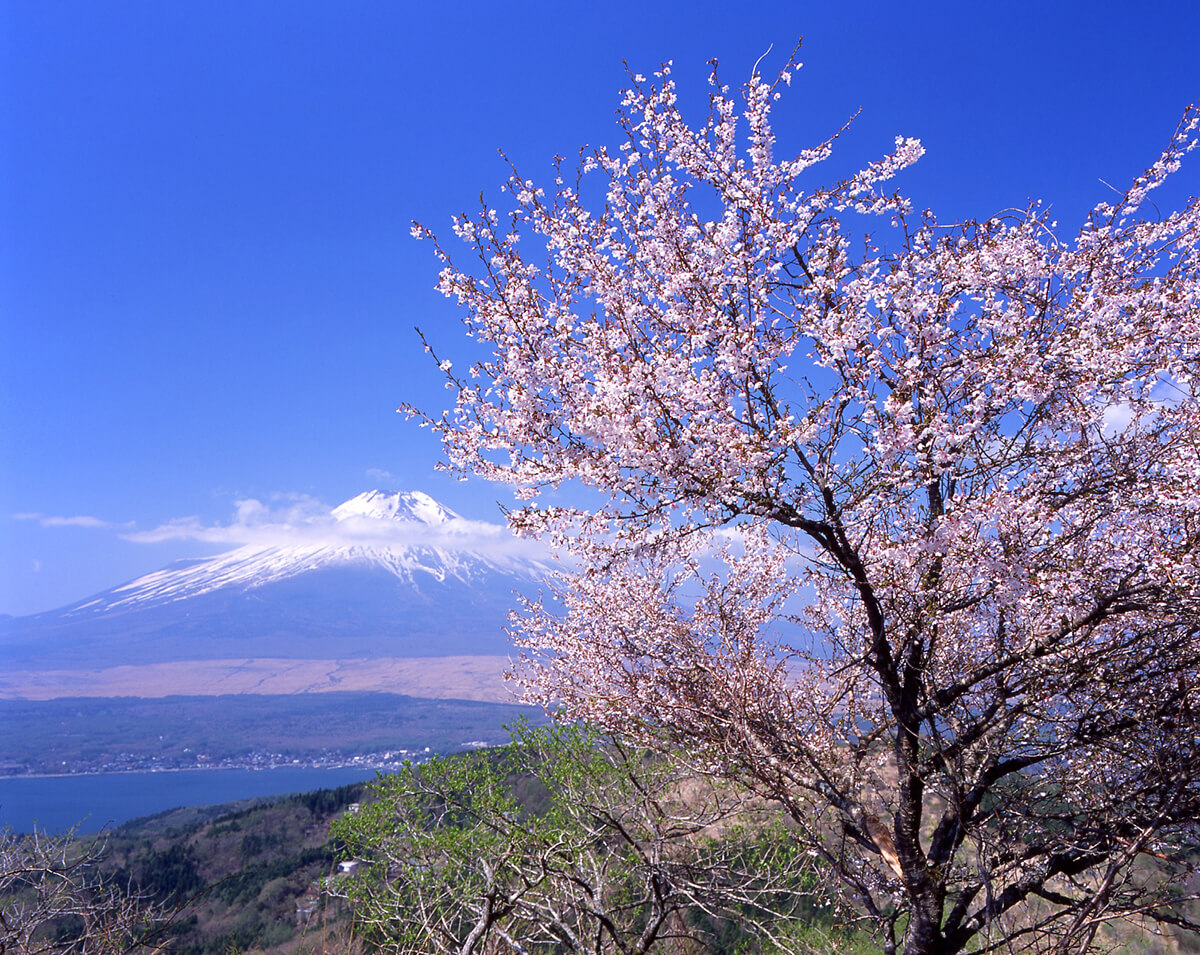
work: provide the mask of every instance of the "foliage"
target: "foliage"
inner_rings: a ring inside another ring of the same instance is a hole
[[[735,925],[742,939],[775,934],[801,898],[810,861],[798,854],[790,834],[764,819],[762,802],[748,802],[744,793],[679,776],[678,767],[610,740],[602,742],[574,727],[542,731],[520,730],[512,747],[467,758],[439,758],[378,781],[375,802],[337,822],[334,833],[345,842],[345,855],[365,868],[336,884],[353,904],[361,932],[382,951],[398,953],[584,953],[711,951],[713,924]]]
[[[319,950],[318,944],[345,945],[343,913],[323,900],[316,884],[333,869],[333,854],[327,844],[329,818],[363,796],[364,784],[357,784],[272,799],[255,799],[224,807],[174,810],[122,825],[110,835],[104,866],[115,884],[146,894],[154,890],[172,903],[181,898],[185,904],[169,926],[170,951],[176,955],[224,955],[233,946],[249,953],[296,953]],[[327,949],[349,952],[346,947]]]
[[[413,226],[445,263],[438,286],[465,309],[467,330],[490,354],[463,373],[441,360],[456,407],[428,423],[441,433],[451,468],[514,484],[529,504],[510,515],[516,530],[544,537],[571,557],[553,602],[531,605],[519,626],[529,700],[564,706],[571,717],[689,751],[704,769],[743,781],[784,806],[859,914],[873,922],[886,951],[1086,950],[1103,921],[1130,915],[1188,924],[1165,886],[1183,882],[1200,815],[1200,378],[1200,201],[1161,215],[1149,200],[1196,145],[1200,107],[1190,107],[1163,154],[1116,201],[1099,203],[1075,236],[1063,235],[1039,205],[983,221],[944,225],[891,192],[890,180],[922,154],[917,141],[897,139],[895,152],[829,187],[809,183],[834,140],[777,161],[770,111],[794,72],[792,63],[772,83],[756,73],[743,89],[743,110],[713,72],[709,117],[694,127],[682,115],[669,69],[632,80],[618,115],[624,142],[583,155],[576,177],[558,167],[550,193],[512,171],[509,206],[454,220],[477,264],[462,269],[428,229]]]
[[[200,875],[194,850],[188,844],[176,842],[160,850],[153,850],[142,856],[134,872],[121,872],[122,880],[136,883],[141,891],[157,901],[165,903],[173,902],[178,904],[205,887],[205,881]]]
[[[109,955],[168,951],[178,955],[223,955],[232,948],[259,953],[299,953],[318,950],[318,943],[348,954],[354,950],[346,933],[345,912],[322,897],[317,884],[333,867],[333,853],[327,842],[329,817],[362,798],[364,783],[265,800],[251,799],[230,807],[200,807],[172,810],[127,823],[107,833],[105,840],[68,833],[21,836],[5,831],[0,839],[0,954]],[[245,845],[258,848],[251,859],[245,858]]]
[[[273,861],[247,866],[213,886],[210,896],[232,907],[244,906],[254,901],[268,884],[282,877],[290,875],[300,869],[311,869],[314,865],[321,872],[330,870],[334,854],[328,847],[318,847],[290,853]]]

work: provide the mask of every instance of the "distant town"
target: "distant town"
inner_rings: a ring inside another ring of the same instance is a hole
[[[103,754],[97,759],[72,759],[53,764],[33,759],[0,763],[0,777],[95,774],[100,773],[157,772],[234,769],[242,770],[363,768],[389,772],[397,771],[407,763],[421,762],[435,754],[430,746],[410,749],[402,748],[376,752],[350,754],[327,751],[316,754],[297,755],[277,752],[250,752],[233,756],[215,756],[187,751],[177,755],[150,755],[138,753]],[[463,741],[455,750],[488,748],[489,743],[482,740]]]
[[[172,771],[212,769],[349,768],[392,771],[407,761],[506,743],[510,737],[504,726],[529,717],[530,711],[516,706],[466,701],[417,699],[391,694],[349,692],[276,696],[63,699],[43,701],[0,700],[0,777]]]

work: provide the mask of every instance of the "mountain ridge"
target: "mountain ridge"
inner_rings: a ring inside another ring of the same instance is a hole
[[[56,610],[0,622],[0,651],[8,667],[26,669],[81,669],[192,660],[259,658],[303,659],[429,657],[508,654],[510,648],[504,625],[520,594],[533,595],[549,570],[548,564],[523,553],[517,543],[494,525],[468,521],[421,491],[373,491],[355,496],[327,512],[290,527],[281,542],[259,540],[212,557],[186,559]],[[250,527],[250,532],[268,536],[275,530]]]
[[[364,492],[332,509],[329,525],[311,524],[302,529],[302,541],[316,536],[318,541],[293,544],[248,544],[211,557],[188,558],[63,607],[32,616],[37,617],[109,612],[185,599],[229,587],[250,589],[329,567],[350,565],[373,566],[418,587],[417,576],[422,573],[441,581],[450,576],[469,584],[490,572],[504,572],[525,577],[542,576],[546,565],[514,555],[499,559],[483,550],[460,547],[466,534],[446,534],[446,529],[469,523],[423,492],[372,491]]]

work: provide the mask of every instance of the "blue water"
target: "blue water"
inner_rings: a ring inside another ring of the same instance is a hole
[[[265,770],[198,770],[171,772],[122,773],[30,778],[0,778],[0,826],[8,826],[17,831],[30,831],[35,826],[52,832],[78,825],[81,831],[90,832],[172,808],[222,803],[251,797],[277,795],[335,787],[376,777],[374,770],[358,767],[330,769],[284,768]]]

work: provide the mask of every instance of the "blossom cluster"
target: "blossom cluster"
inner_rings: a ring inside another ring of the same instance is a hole
[[[1190,108],[1163,153],[1116,203],[1099,203],[1074,237],[1063,235],[1037,204],[1000,218],[946,225],[890,190],[893,178],[922,154],[919,142],[897,138],[894,151],[832,186],[809,183],[834,141],[777,160],[770,111],[795,64],[771,81],[755,73],[738,99],[714,76],[707,119],[693,126],[682,115],[669,67],[632,82],[620,105],[621,146],[584,155],[573,184],[560,166],[550,193],[512,171],[509,209],[456,220],[455,233],[476,255],[465,269],[425,228],[444,264],[438,288],[463,306],[467,329],[491,354],[453,382],[455,408],[429,422],[441,433],[451,467],[514,485],[529,503],[511,516],[518,531],[547,537],[573,558],[554,606],[531,606],[516,634],[530,655],[523,678],[532,697],[612,728],[691,740],[712,764],[760,779],[776,798],[806,787],[846,814],[867,784],[884,786],[875,757],[884,743],[915,781],[954,799],[996,782],[1007,759],[1039,774],[1040,791],[1110,792],[1117,780],[1146,782],[1148,759],[1181,758],[1200,729],[1200,380],[1200,201],[1161,216],[1147,198],[1198,144],[1200,107]],[[892,814],[905,879],[929,873],[919,835],[901,831],[902,786],[875,809]],[[544,506],[547,491],[581,485],[602,495],[597,507]],[[1160,727],[1168,711],[1190,727],[1165,741]],[[964,807],[957,852],[979,807]],[[875,229],[865,244],[852,238],[865,220]]]

